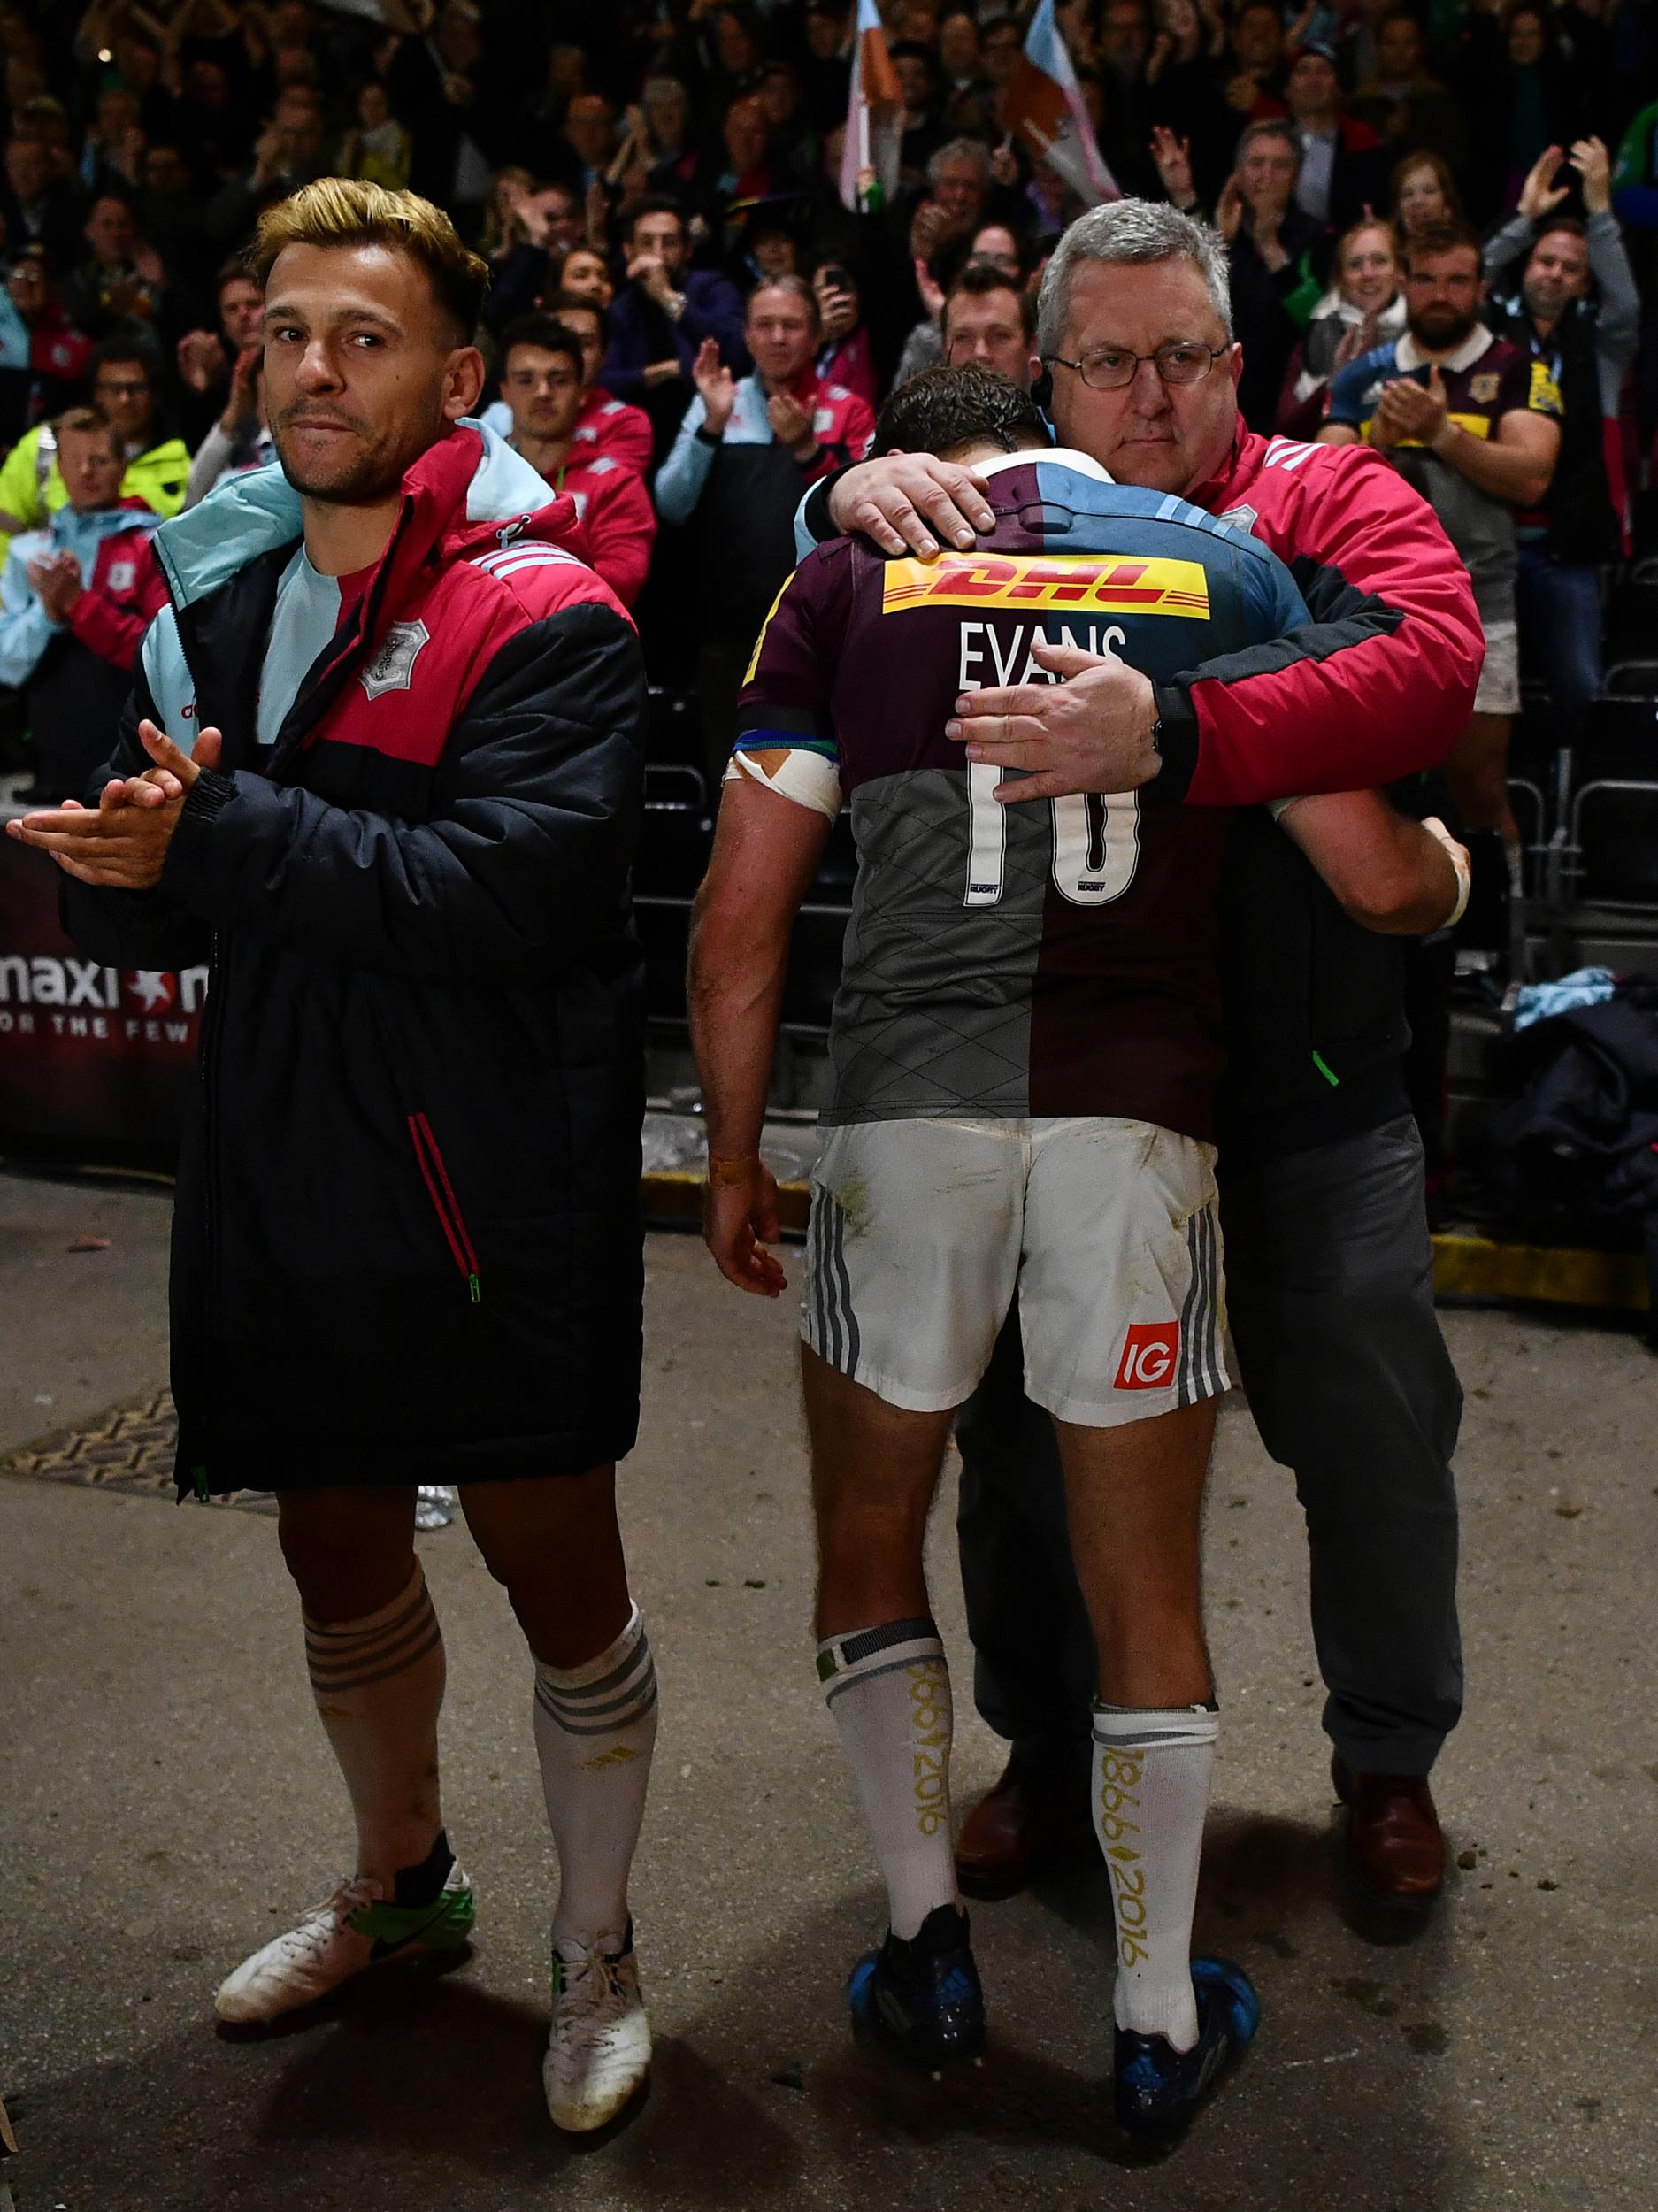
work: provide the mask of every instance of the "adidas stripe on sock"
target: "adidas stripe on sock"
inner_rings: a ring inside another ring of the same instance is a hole
[[[628,1878],[642,1819],[657,1722],[657,1690],[655,1666],[639,1609],[633,1605],[626,1628],[608,1648],[580,1667],[561,1670],[538,1661],[535,1671],[534,1730],[548,1813],[559,1862],[561,1886],[553,1939],[592,1945],[602,1937],[618,1948],[626,1932]]]
[[[391,1896],[400,1870],[421,1867],[441,1829],[436,1729],[445,1684],[445,1661],[440,1625],[418,1560],[405,1589],[387,1607],[353,1622],[326,1624],[303,1615],[307,1663],[315,1702],[350,1796],[357,1830],[359,1872],[377,1877]]]

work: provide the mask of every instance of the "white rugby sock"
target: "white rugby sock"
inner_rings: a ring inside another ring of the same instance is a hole
[[[436,1727],[445,1685],[445,1659],[440,1626],[418,1560],[409,1584],[391,1604],[355,1622],[326,1624],[303,1615],[308,1668],[315,1701],[350,1796],[358,1836],[358,1873],[376,1876],[391,1897],[399,1870],[421,1867],[441,1828]]]
[[[948,1667],[933,1620],[919,1617],[828,1639],[818,1646],[817,1671],[848,1756],[888,1891],[892,1932],[899,1939],[913,1939],[932,1909],[957,1901],[948,1785],[953,1715]]]
[[[1117,2027],[1165,2036],[1177,2051],[1194,2045],[1199,2031],[1190,1968],[1192,1925],[1218,1717],[1212,1705],[1157,1709],[1123,1709],[1096,1702],[1094,1710],[1093,1803],[1095,1827],[1111,1881],[1118,1960],[1113,2010]]]
[[[618,1945],[628,1925],[627,1882],[642,1820],[657,1722],[657,1690],[654,1663],[638,1607],[633,1604],[626,1627],[606,1650],[580,1667],[566,1670],[536,1663],[533,1724],[549,1817],[559,1863],[562,1886],[553,1924],[554,1944]]]

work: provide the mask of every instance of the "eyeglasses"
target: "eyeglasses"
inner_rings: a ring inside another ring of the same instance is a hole
[[[1161,380],[1167,385],[1188,385],[1202,380],[1211,373],[1214,364],[1233,350],[1230,344],[1218,349],[1207,348],[1194,342],[1169,342],[1151,354],[1141,355],[1121,348],[1101,348],[1083,360],[1068,360],[1062,357],[1044,357],[1048,366],[1062,365],[1075,371],[1087,386],[1097,390],[1121,389],[1132,384],[1142,362],[1152,362]]]

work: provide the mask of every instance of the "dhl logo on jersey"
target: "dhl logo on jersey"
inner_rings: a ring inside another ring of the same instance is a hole
[[[930,564],[911,557],[889,561],[883,571],[883,614],[929,606],[1055,608],[1208,618],[1210,611],[1207,577],[1201,563],[1175,558],[1116,556],[1006,556],[975,553],[944,554]]]

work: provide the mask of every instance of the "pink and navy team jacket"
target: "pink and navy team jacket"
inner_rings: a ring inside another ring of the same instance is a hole
[[[572,433],[573,448],[587,462],[602,457],[613,459],[641,477],[649,474],[653,457],[653,434],[650,419],[641,408],[617,398],[601,385],[591,389],[579,413]]]
[[[571,457],[558,474],[558,490],[572,500],[585,531],[590,564],[627,609],[632,607],[645,582],[656,530],[656,518],[642,475],[610,453],[590,454],[580,446],[572,446]]]
[[[203,727],[223,731],[222,764],[193,784],[157,889],[140,894],[69,885],[65,921],[89,955],[124,967],[210,966],[201,1083],[180,1167],[171,1296],[180,1490],[495,1479],[578,1471],[629,1450],[637,1425],[642,1270],[637,1213],[642,1083],[641,970],[627,896],[640,806],[645,687],[637,639],[616,597],[580,557],[576,513],[490,432],[464,422],[409,470],[399,520],[380,561],[303,682],[272,747],[259,747],[256,710],[278,582],[301,537],[300,503],[277,468],[241,474],[156,536],[170,603],[150,631],[109,773],[142,768],[136,721],[150,715],[188,745]]]

